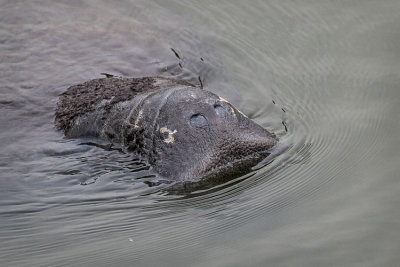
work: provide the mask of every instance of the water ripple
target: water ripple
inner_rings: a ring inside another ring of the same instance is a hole
[[[152,259],[154,255],[175,253],[199,246],[223,233],[288,209],[294,209],[305,201],[316,201],[332,185],[350,178],[358,164],[378,160],[375,155],[386,138],[395,138],[397,132],[380,130],[390,125],[399,125],[397,113],[398,99],[390,98],[398,89],[398,53],[400,46],[396,36],[398,9],[382,11],[381,3],[368,3],[369,11],[363,5],[338,8],[337,3],[311,1],[270,3],[255,0],[253,5],[243,2],[224,1],[217,5],[214,1],[133,1],[121,1],[118,5],[103,1],[84,2],[85,9],[63,3],[43,0],[41,4],[10,1],[0,13],[0,73],[2,97],[0,107],[6,117],[0,118],[1,166],[0,192],[2,196],[0,238],[2,245],[0,257],[20,265],[83,265],[95,262],[126,265],[124,259]],[[164,189],[168,186],[153,173],[150,166],[136,156],[112,149],[98,140],[65,140],[53,127],[53,114],[58,95],[71,85],[99,77],[102,72],[125,76],[161,75],[179,78],[197,84],[201,81],[206,88],[227,98],[258,123],[279,136],[281,149],[248,174],[207,190],[199,190],[186,195],[170,195]],[[202,256],[187,254],[189,258]]]

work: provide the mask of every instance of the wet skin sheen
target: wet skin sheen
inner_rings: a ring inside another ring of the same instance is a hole
[[[57,107],[55,120],[57,128],[63,131],[67,137],[72,138],[93,136],[115,143],[120,143],[129,151],[139,154],[148,161],[157,173],[167,180],[175,181],[181,184],[194,184],[199,185],[216,184],[248,172],[250,168],[268,156],[271,149],[278,141],[277,137],[248,118],[226,100],[212,93],[182,81],[158,77],[136,78],[112,78],[93,80],[71,87],[61,95]]]

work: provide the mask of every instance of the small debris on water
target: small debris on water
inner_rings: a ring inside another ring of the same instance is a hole
[[[127,239],[131,242],[134,242],[132,238]]]
[[[110,78],[114,77],[114,75],[106,73],[99,73],[102,75],[106,76],[106,78]]]
[[[178,53],[177,53],[175,49],[171,48],[171,50],[175,55],[179,60],[180,58],[180,57]]]
[[[198,79],[200,83],[200,88],[203,89],[203,83],[200,76],[198,76]]]
[[[288,129],[285,121],[282,121],[283,126],[284,125],[286,133],[287,131],[288,133]]]

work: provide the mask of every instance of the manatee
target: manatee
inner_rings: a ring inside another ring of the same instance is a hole
[[[110,77],[91,80],[82,84],[72,86],[60,95],[55,114],[55,125],[67,138],[94,137],[103,139],[113,144],[119,144],[127,151],[138,154],[141,158],[145,159],[162,178],[180,184],[213,185],[243,175],[255,165],[267,157],[278,141],[277,137],[247,117],[226,100],[208,91],[184,81],[161,77],[125,78],[108,76]]]

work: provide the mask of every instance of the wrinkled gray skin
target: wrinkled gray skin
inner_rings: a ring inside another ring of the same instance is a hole
[[[65,132],[67,137],[73,137],[96,136],[114,143],[122,143],[127,149],[137,153],[146,158],[156,172],[166,179],[181,182],[195,183],[199,185],[214,184],[224,181],[245,173],[253,166],[268,156],[270,150],[277,142],[278,138],[248,118],[226,100],[212,93],[193,86],[169,79],[158,77],[154,79],[157,89],[139,93],[130,100],[117,103],[109,110],[105,111],[104,106],[111,100],[104,100],[96,106],[96,110],[80,116],[74,120],[72,128]]]

